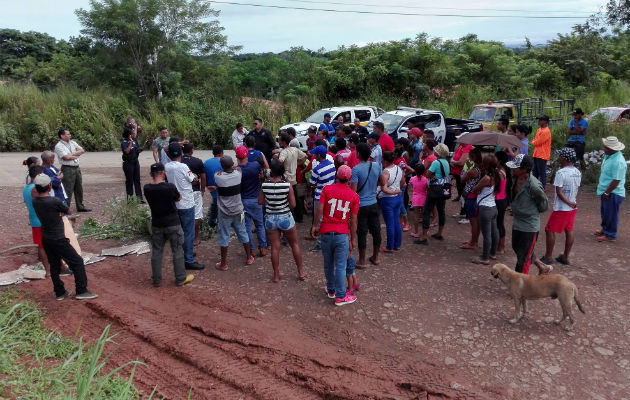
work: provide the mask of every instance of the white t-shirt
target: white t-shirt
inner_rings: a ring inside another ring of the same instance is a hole
[[[174,184],[181,195],[181,200],[175,203],[177,208],[183,210],[193,208],[195,204],[192,186],[192,182],[194,179],[194,174],[192,173],[187,165],[176,161],[171,161],[164,166],[168,182]]]
[[[69,160],[64,160],[63,157],[71,154],[79,150],[82,150],[82,147],[73,140],[66,142],[60,139],[55,146],[54,151],[61,165],[72,166],[79,166],[79,159]]]
[[[567,166],[558,170],[555,176],[554,183],[554,187],[562,187],[562,192],[567,199],[572,202],[575,202],[579,187],[581,183],[581,172],[573,166]],[[554,198],[553,211],[570,211],[575,210],[558,198],[558,194],[554,192],[555,197]]]

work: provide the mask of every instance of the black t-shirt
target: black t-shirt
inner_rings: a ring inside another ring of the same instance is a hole
[[[248,134],[255,137],[255,144],[254,148],[262,152],[268,161],[271,159],[272,154],[272,150],[276,147],[275,142],[271,133],[267,130],[263,128],[260,133],[255,130],[253,130]]]
[[[179,193],[174,184],[163,182],[158,184],[145,184],[144,191],[145,198],[150,206],[152,219],[152,225],[156,227],[167,227],[181,224],[175,203],[179,197]]]
[[[60,213],[67,213],[68,207],[56,197],[44,196],[46,197],[33,197],[33,207],[42,225],[42,238],[49,240],[65,239],[64,226]]]
[[[200,186],[201,174],[206,172],[202,160],[193,156],[183,155],[181,162],[189,167],[190,171],[197,175],[199,179],[198,183],[192,185],[193,191],[200,191]]]

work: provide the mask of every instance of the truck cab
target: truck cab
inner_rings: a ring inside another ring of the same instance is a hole
[[[484,130],[496,130],[498,120],[505,116],[509,121],[509,125],[518,123],[518,113],[515,105],[510,103],[494,103],[491,101],[486,104],[479,104],[474,106],[469,116],[469,119],[482,123]]]

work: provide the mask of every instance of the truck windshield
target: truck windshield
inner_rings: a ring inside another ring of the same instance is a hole
[[[387,132],[393,132],[397,129],[401,122],[405,117],[400,115],[384,113],[379,117],[383,120],[384,126]]]
[[[332,118],[335,113],[329,110],[325,109],[322,109],[317,111],[306,119],[306,122],[319,124],[323,122],[324,120],[324,116],[326,113],[330,113]]]
[[[496,109],[492,107],[485,107],[475,106],[469,116],[469,119],[479,121],[483,121],[490,122],[494,120]]]

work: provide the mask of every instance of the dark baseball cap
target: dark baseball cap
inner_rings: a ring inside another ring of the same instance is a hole
[[[542,116],[538,117],[538,120],[543,120],[549,122],[550,119],[549,116],[545,115],[540,115]]]
[[[376,133],[372,133],[368,135],[368,139],[374,139],[378,141],[380,138],[380,136]]]
[[[352,134],[348,137],[348,141],[353,143],[358,144],[360,142],[360,138],[358,134],[354,133],[356,134]]]
[[[582,109],[580,108],[576,108],[573,112],[572,114],[577,115],[584,115],[584,113]]]
[[[168,147],[169,155],[172,157],[177,157],[181,156],[182,152],[182,146],[177,142],[171,142]]]

